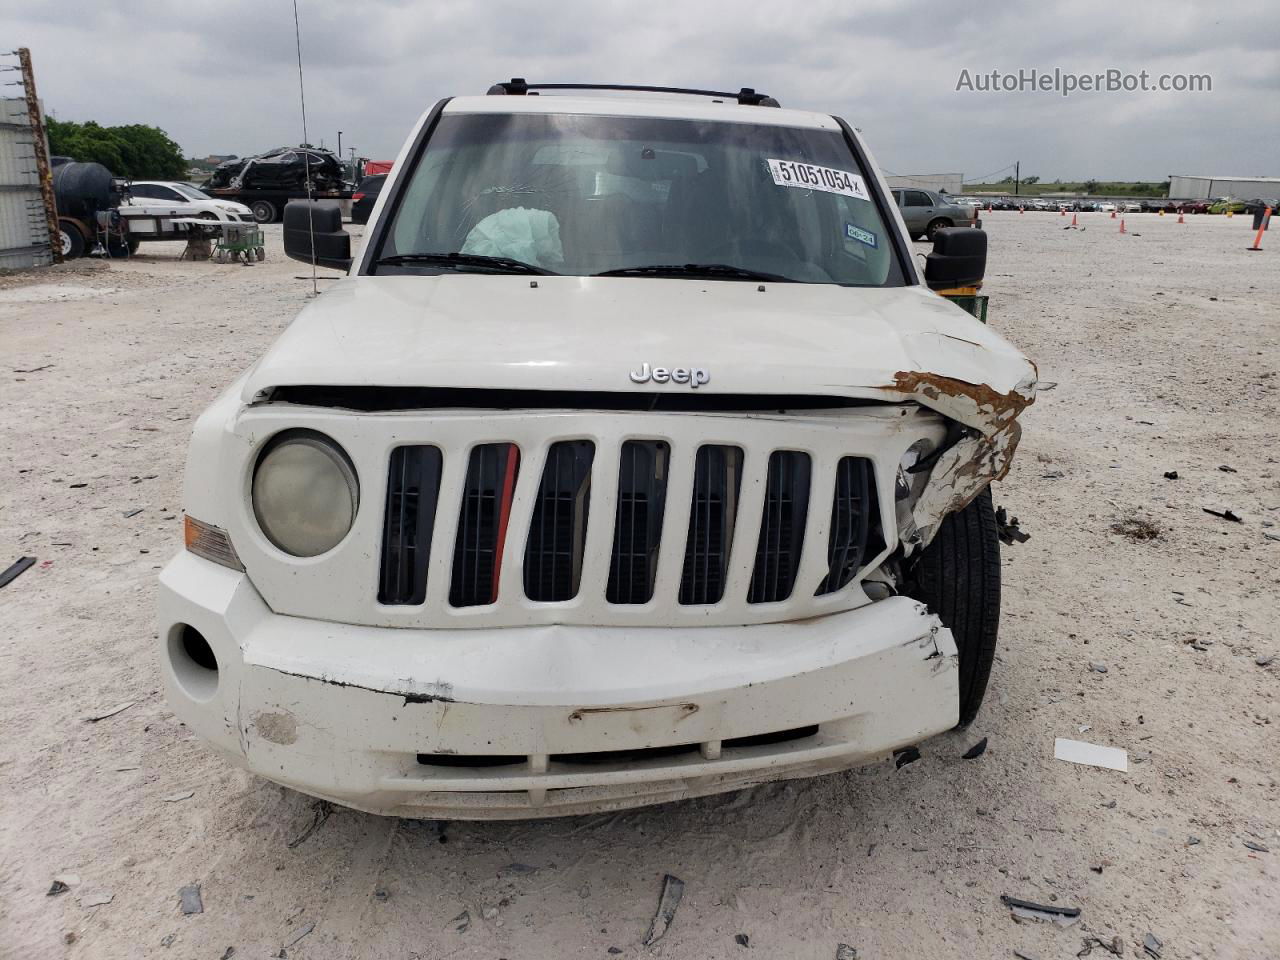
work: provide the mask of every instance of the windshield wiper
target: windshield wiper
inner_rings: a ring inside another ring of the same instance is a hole
[[[732,279],[779,282],[798,282],[789,277],[726,264],[710,263],[690,263],[686,264],[653,265],[629,267],[609,270],[594,275],[600,277],[633,276],[684,277],[699,277],[719,279]]]
[[[493,272],[552,276],[557,275],[552,271],[514,258],[457,252],[450,253],[409,253],[386,256],[376,261],[375,265],[397,266],[419,264],[463,268],[478,268]]]

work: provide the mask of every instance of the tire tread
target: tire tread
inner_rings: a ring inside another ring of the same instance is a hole
[[[927,604],[953,632],[959,653],[959,726],[968,725],[975,717],[983,700],[995,656],[1000,612],[1001,576],[998,531],[989,487],[965,508],[944,518],[936,537],[921,555],[912,572],[912,578],[904,593]]]

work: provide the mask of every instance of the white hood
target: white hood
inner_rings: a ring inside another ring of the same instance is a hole
[[[246,378],[244,401],[262,399],[271,388],[290,385],[393,386],[592,391],[689,391],[689,384],[636,385],[628,375],[642,365],[705,368],[711,377],[698,393],[827,395],[879,399],[916,399],[932,407],[921,381],[955,381],[988,388],[983,394],[1017,394],[1018,411],[1033,397],[1035,368],[1019,351],[992,330],[922,287],[844,288],[832,285],[768,283],[762,293],[754,282],[671,279],[449,275],[358,277],[341,280],[302,312]]]

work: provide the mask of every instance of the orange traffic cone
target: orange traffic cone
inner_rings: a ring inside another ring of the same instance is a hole
[[[1256,252],[1261,250],[1261,240],[1265,231],[1267,230],[1272,212],[1272,207],[1266,207],[1263,214],[1255,239],[1254,244],[1246,249],[1250,251]]]
[[[992,212],[992,206],[990,202],[989,201],[987,208],[986,207],[987,212]]]
[[[1116,219],[1116,211],[1113,209],[1111,212],[1111,219]]]
[[[1123,235],[1126,233],[1125,222],[1124,218],[1120,218],[1120,226],[1119,233]]]
[[[1020,206],[1019,209],[1019,214],[1023,214],[1025,213],[1025,209],[1024,208]]]
[[[1065,208],[1060,208],[1060,216],[1065,216]]]
[[[1179,215],[1177,221],[1177,223],[1181,224],[1185,224],[1184,213],[1179,209]]]
[[[1072,227],[1078,226],[1077,214],[1073,213],[1071,224]]]

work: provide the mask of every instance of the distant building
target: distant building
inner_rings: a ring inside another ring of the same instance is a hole
[[[1245,200],[1262,197],[1266,198],[1280,196],[1280,177],[1257,177],[1253,178],[1214,176],[1171,175],[1168,197],[1176,199],[1210,199],[1228,196]]]
[[[885,176],[890,189],[919,188],[952,194],[961,194],[963,190],[963,173],[939,173],[935,174],[901,175]]]

